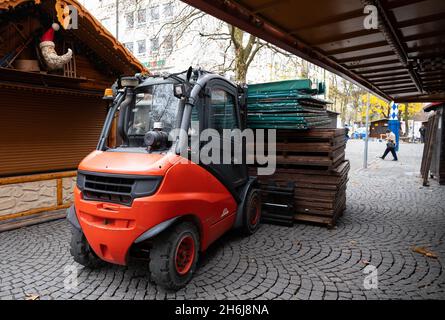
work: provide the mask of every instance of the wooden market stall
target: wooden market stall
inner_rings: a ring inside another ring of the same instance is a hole
[[[96,20],[75,0],[23,1],[0,1],[0,131],[0,222],[47,211],[69,207],[76,168],[81,159],[95,148],[106,113],[107,105],[102,99],[104,89],[110,86],[120,75],[131,75],[144,70],[143,66]],[[71,12],[77,24],[68,25],[66,12]]]
[[[388,129],[388,119],[378,119],[380,120],[375,120],[370,122],[370,137],[373,138],[380,139],[384,139],[386,134],[386,130]]]
[[[434,103],[427,106],[423,111],[430,113],[428,121],[426,125],[426,139],[422,162],[421,171],[423,177],[424,185],[428,185],[428,180],[430,176],[437,180],[440,184],[445,185],[445,130],[442,128],[445,123],[445,103]]]

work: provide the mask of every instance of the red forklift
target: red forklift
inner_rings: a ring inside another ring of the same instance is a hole
[[[150,279],[168,289],[176,290],[185,286],[195,272],[199,253],[204,251],[216,240],[231,229],[239,229],[248,235],[255,233],[259,227],[261,216],[261,199],[255,178],[249,177],[247,164],[201,164],[181,155],[190,154],[191,120],[199,121],[201,130],[211,128],[221,132],[225,129],[245,129],[247,121],[246,90],[219,75],[191,68],[183,73],[155,76],[139,75],[121,78],[113,88],[113,97],[97,148],[80,163],[74,195],[74,205],[68,209],[67,218],[73,228],[70,251],[75,261],[89,268],[99,267],[105,262],[126,266],[130,257],[146,257],[149,261]],[[114,117],[118,117],[117,134],[119,143],[114,146],[108,144]],[[177,139],[169,139],[169,133],[176,128],[188,134],[178,135]],[[219,142],[220,147],[224,143],[222,136]]]

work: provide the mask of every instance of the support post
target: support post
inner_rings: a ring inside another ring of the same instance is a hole
[[[396,103],[392,102],[390,108],[390,116],[388,122],[388,129],[395,134],[396,138],[396,150],[398,153],[399,149],[400,131],[400,122],[398,117],[399,109],[398,111],[398,106]]]
[[[367,96],[366,115],[366,125],[365,123],[366,131],[365,141],[364,152],[364,163],[363,165],[364,169],[367,169],[368,165],[368,151],[369,133],[370,133],[369,126],[369,115],[370,99],[370,95],[368,91]]]
[[[56,180],[57,196],[57,206],[62,206],[63,204],[63,180],[60,178]]]
[[[115,35],[117,41],[118,39],[119,41],[119,0],[116,0],[116,37]]]

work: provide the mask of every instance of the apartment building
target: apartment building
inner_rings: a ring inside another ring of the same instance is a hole
[[[205,15],[189,24],[193,18],[186,19],[192,9],[181,1],[177,0],[86,0],[82,2],[88,10],[140,60],[142,64],[154,72],[175,72],[184,70],[191,66],[200,66],[208,70],[221,72],[224,58],[228,61],[233,58],[233,50],[225,51],[228,41],[214,41],[213,39],[222,37],[206,37],[202,36],[216,33],[223,34],[228,32],[224,23],[209,15]],[[267,48],[260,50],[250,66],[247,76],[248,82],[254,83],[296,78],[304,76],[309,78],[315,83],[323,81],[328,77],[322,68],[311,65],[299,58],[282,55],[273,50]],[[233,78],[233,72],[225,72],[226,77]]]

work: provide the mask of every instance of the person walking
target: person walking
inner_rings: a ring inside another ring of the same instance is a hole
[[[394,133],[389,130],[386,130],[386,135],[387,147],[384,153],[380,158],[384,160],[390,151],[394,159],[392,160],[394,161],[398,161],[398,158],[396,152],[396,137]]]
[[[424,124],[422,122],[422,125],[420,129],[419,130],[421,139],[421,143],[425,143],[426,128]]]
[[[345,138],[346,144],[350,138],[349,135],[350,130],[348,125],[346,123],[344,127],[345,131]]]

